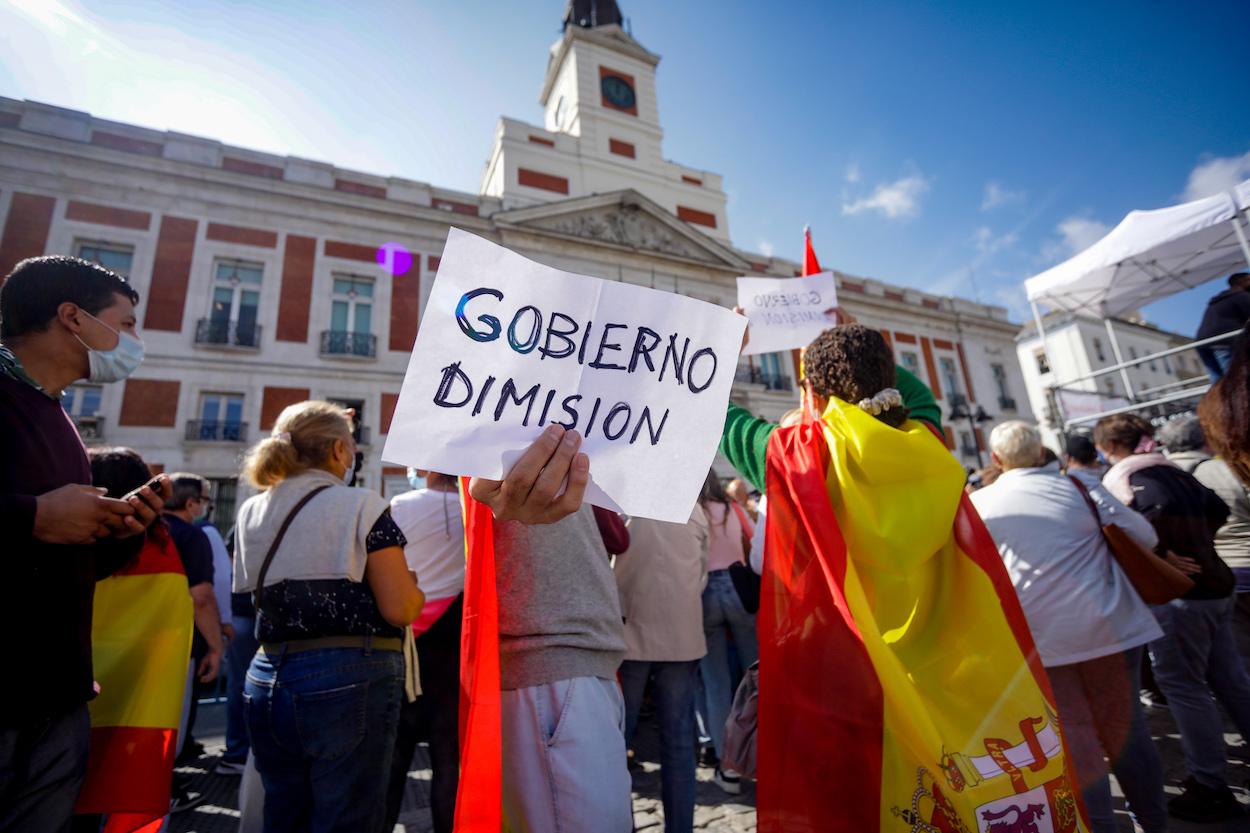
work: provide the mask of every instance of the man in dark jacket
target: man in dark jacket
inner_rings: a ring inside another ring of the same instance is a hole
[[[125,500],[110,499],[93,486],[90,465],[79,435],[59,402],[64,389],[83,377],[98,383],[119,381],[136,368],[143,355],[135,330],[138,295],[122,277],[75,257],[42,257],[20,261],[0,288],[0,530],[6,574],[0,585],[0,649],[8,673],[0,692],[0,831],[66,829],[86,768],[89,726],[87,701],[94,697],[91,636],[94,584],[137,554],[143,543],[143,532],[158,516],[167,479],[160,479],[157,494],[147,487]]]
[[[1250,273],[1240,272],[1230,276],[1228,280],[1229,288],[1219,293],[1209,301],[1196,336],[1198,340],[1210,338],[1242,329],[1250,319]],[[1232,344],[1231,340],[1199,347],[1197,351],[1213,382],[1218,381],[1227,369],[1231,358]]]

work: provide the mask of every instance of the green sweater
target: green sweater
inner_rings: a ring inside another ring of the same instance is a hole
[[[740,472],[758,489],[763,491],[765,487],[766,455],[769,438],[778,426],[754,415],[730,401],[720,446],[720,450],[734,467]],[[941,411],[932,393],[924,383],[904,368],[896,367],[896,385],[912,418],[925,421],[941,431]]]

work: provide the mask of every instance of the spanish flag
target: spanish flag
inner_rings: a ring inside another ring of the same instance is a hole
[[[775,431],[768,450],[766,551],[760,620],[757,829],[770,833],[1087,833],[1088,823],[1068,769],[1054,698],[1014,591],[990,536],[963,492],[964,471],[928,428],[913,420],[894,430],[854,405],[832,399],[821,420]]]
[[[92,630],[94,670],[101,693],[89,704],[91,727],[88,772],[74,812],[85,814],[108,814],[103,833],[125,833],[158,829],[169,808],[171,783],[190,654],[193,623],[193,606],[181,561],[170,537],[158,533],[147,538],[135,564],[96,584]]]
[[[460,478],[465,521],[466,568],[461,646],[460,729],[460,771],[455,814],[455,830],[459,833],[500,833],[502,822],[502,771],[500,671],[497,596],[492,514],[490,508],[469,496],[469,478]]]

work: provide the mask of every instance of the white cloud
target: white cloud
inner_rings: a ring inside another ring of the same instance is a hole
[[[1228,191],[1245,179],[1250,178],[1250,151],[1240,156],[1209,158],[1195,166],[1190,172],[1183,196],[1184,200],[1189,201]]]
[[[870,195],[842,205],[843,215],[854,215],[869,211],[874,211],[889,219],[903,219],[914,216],[919,213],[921,196],[929,190],[929,182],[922,175],[910,175],[889,183],[879,184]]]
[[[1018,235],[1014,232],[1008,232],[1001,235],[995,236],[990,228],[986,226],[981,226],[974,231],[973,242],[977,250],[983,256],[978,259],[978,263],[983,261],[990,256],[1015,244],[1018,240]]]
[[[769,258],[773,257],[775,249],[773,243],[767,240],[761,240],[757,243],[757,247],[760,253]]]
[[[995,180],[991,180],[985,184],[983,199],[981,206],[981,211],[988,211],[1001,206],[1020,203],[1024,201],[1027,195],[1025,191],[1013,191],[1003,187],[1001,183]]]
[[[1082,251],[1102,238],[1110,231],[1111,227],[1100,221],[1088,217],[1070,216],[1059,223],[1056,228],[1059,238],[1050,240],[1043,245],[1042,256],[1047,261],[1056,261],[1068,258]]]
[[[849,183],[856,183],[860,181],[861,177],[861,171],[858,163],[852,163],[845,169],[845,180]]]

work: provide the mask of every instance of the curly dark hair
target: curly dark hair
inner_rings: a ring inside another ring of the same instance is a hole
[[[895,385],[896,381],[895,365],[891,349],[880,332],[858,324],[848,324],[823,331],[806,349],[804,356],[804,374],[814,393],[826,397],[834,397],[855,404]],[[908,418],[908,410],[900,405],[881,412],[876,418],[893,427],[898,427]]]

